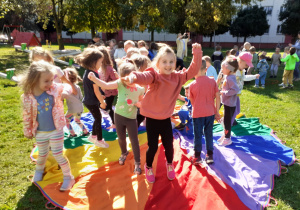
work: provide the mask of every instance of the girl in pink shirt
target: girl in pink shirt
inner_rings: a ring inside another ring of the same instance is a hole
[[[182,87],[187,81],[195,76],[201,67],[202,61],[202,50],[201,45],[196,43],[197,44],[193,44],[193,52],[194,56],[189,68],[178,72],[174,71],[176,68],[176,56],[173,50],[168,46],[162,47],[159,51],[153,62],[153,68],[149,68],[142,72],[134,72],[122,79],[129,84],[134,83],[142,85],[148,85],[148,88],[142,101],[140,111],[146,118],[146,126],[148,142],[148,149],[146,153],[146,157],[145,172],[147,181],[151,183],[155,183],[155,177],[153,172],[152,165],[158,146],[159,135],[161,135],[162,142],[165,149],[167,174],[168,179],[172,181],[175,177],[175,174],[173,164],[173,156],[174,152],[173,145],[173,138],[171,122],[170,118],[173,112],[176,101]]]

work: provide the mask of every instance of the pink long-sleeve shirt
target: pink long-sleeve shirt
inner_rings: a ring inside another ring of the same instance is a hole
[[[146,69],[143,73],[139,72],[133,72],[136,77],[135,83],[142,85],[148,85],[147,91],[141,103],[140,113],[146,117],[157,119],[165,119],[171,117],[174,110],[175,104],[182,87],[188,80],[192,78],[197,74],[201,67],[202,63],[201,50],[195,50],[193,59],[188,69],[184,69],[178,72],[174,71],[169,75],[159,73],[152,68]]]

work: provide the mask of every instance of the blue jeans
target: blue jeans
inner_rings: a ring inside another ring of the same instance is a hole
[[[178,113],[178,115],[180,119],[182,124],[187,124],[190,120],[191,119],[190,114],[188,110],[180,110]]]
[[[214,115],[210,116],[197,118],[193,118],[194,136],[194,146],[195,156],[197,153],[200,154],[202,150],[202,143],[203,129],[204,131],[207,152],[212,152],[214,148],[213,147],[213,131],[214,119]]]
[[[299,78],[300,74],[299,76],[299,66],[300,62],[297,62],[295,67],[294,74],[294,79],[295,79]]]
[[[255,85],[259,86],[259,80],[261,83],[261,85],[265,85],[265,81],[267,73],[267,71],[262,71],[264,72],[259,72],[260,76],[258,80],[257,78],[255,81]]]
[[[216,59],[213,63],[215,68],[217,72],[218,74],[221,68],[221,61],[217,60]]]

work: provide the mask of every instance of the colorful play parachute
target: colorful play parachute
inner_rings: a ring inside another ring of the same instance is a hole
[[[109,149],[99,148],[90,143],[85,137],[68,138],[66,133],[64,154],[68,157],[76,182],[72,190],[65,192],[58,192],[63,179],[61,170],[51,153],[46,164],[44,180],[34,183],[48,200],[55,206],[65,209],[128,209],[132,210],[139,209],[232,209],[262,209],[269,205],[272,190],[274,186],[274,176],[280,176],[282,165],[293,165],[295,157],[292,149],[285,146],[268,127],[260,124],[258,118],[247,118],[243,117],[237,120],[238,124],[232,128],[232,145],[225,147],[218,146],[216,140],[220,137],[222,129],[221,124],[214,124],[214,159],[215,163],[211,165],[195,166],[191,164],[190,159],[193,152],[193,137],[188,126],[182,131],[173,130],[174,139],[174,163],[176,174],[176,180],[169,181],[166,174],[164,147],[160,144],[153,166],[156,177],[156,183],[150,184],[145,180],[144,170],[142,175],[133,175],[134,161],[132,152],[130,152],[124,166],[118,165],[118,159],[121,153],[115,130],[107,130],[110,124],[108,116],[104,114],[103,135],[109,145]],[[145,165],[145,155],[147,148],[147,133],[142,125],[139,129],[139,138],[141,153],[141,167]],[[91,130],[93,119],[90,114],[85,114],[82,118],[87,127]],[[33,161],[37,158],[38,151],[35,147],[30,155]],[[201,154],[204,159],[206,150]]]

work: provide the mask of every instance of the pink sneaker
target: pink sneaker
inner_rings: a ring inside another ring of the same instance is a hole
[[[226,138],[218,145],[221,146],[227,146],[232,144],[231,138]]]
[[[169,180],[173,180],[175,177],[175,173],[174,169],[173,164],[168,164],[166,161],[167,175],[167,176]]]
[[[96,140],[94,143],[94,145],[102,148],[108,148],[109,146],[110,145],[106,143],[104,139],[100,140]]]
[[[224,134],[216,141],[219,143],[220,143],[224,140],[225,136]]]
[[[151,168],[147,168],[146,163],[144,166],[146,178],[149,183],[154,183],[155,181],[155,177],[153,171],[153,169]]]

